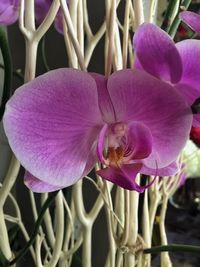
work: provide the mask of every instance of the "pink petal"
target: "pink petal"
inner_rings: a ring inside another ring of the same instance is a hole
[[[47,14],[52,3],[52,0],[36,0],[35,3],[36,17],[36,21],[39,25],[44,20],[47,15]],[[60,8],[56,16],[54,23],[54,25],[56,29],[59,33],[63,34],[63,18],[61,9]],[[66,0],[67,3],[69,3],[69,0]]]
[[[26,172],[24,178],[24,182],[27,187],[32,191],[38,193],[51,192],[56,191],[62,189],[60,186],[52,185],[48,183],[42,181],[32,175],[28,172]]]
[[[116,117],[112,102],[109,95],[107,87],[107,80],[105,77],[105,76],[95,73],[90,73],[91,76],[95,79],[98,91],[98,97],[99,107],[103,118],[105,122],[110,123],[112,123],[116,121]]]
[[[63,34],[63,14],[61,10],[60,8],[56,16],[54,23],[54,25],[56,29],[59,33]]]
[[[177,163],[178,162],[172,162],[171,164],[163,168],[159,169],[152,169],[145,166],[144,165],[140,171],[140,173],[147,175],[160,176],[170,176],[174,175],[179,171],[179,167]]]
[[[97,153],[98,157],[101,162],[101,163],[105,164],[105,159],[103,154],[104,150],[105,142],[105,138],[108,127],[106,123],[103,128],[101,130],[98,138],[97,149]]]
[[[17,21],[18,17],[18,12],[20,1],[18,0],[1,0],[0,3],[0,25],[8,25],[12,24]]]
[[[90,151],[89,150],[89,154],[88,156],[86,165],[81,176],[82,177],[86,176],[94,167],[96,163],[98,160],[97,154],[96,150],[97,150],[96,146],[96,142],[94,142],[94,143]]]
[[[182,65],[180,56],[177,50],[173,41],[169,35],[158,27],[152,24],[148,23],[144,23],[139,27],[134,36],[133,43],[134,48],[138,59],[143,68],[152,75],[167,81],[172,81],[170,82],[175,83],[180,80],[182,71]]]
[[[183,67],[183,71],[180,83],[188,84],[189,85],[196,88],[200,93],[200,41],[198,40],[183,40],[185,41],[178,42],[176,45],[178,51],[181,57]]]
[[[135,122],[134,122],[129,125],[127,140],[127,148],[130,152],[132,155],[132,159],[134,160],[139,159],[143,159],[147,157],[151,154],[152,148],[152,138],[151,134],[149,130],[146,126],[141,123]]]
[[[192,30],[199,34],[200,34],[200,15],[190,11],[184,11],[180,13],[180,17],[182,21],[188,25]]]
[[[196,89],[196,88],[189,85],[183,83],[183,84],[180,83],[176,85],[175,88],[179,91],[190,106],[194,103],[196,99],[200,97],[200,91]]]
[[[197,99],[200,98],[200,91],[194,87],[192,87],[186,84],[180,84],[182,83],[178,84],[175,87],[183,96],[189,105],[192,106]],[[193,114],[193,121],[192,125],[196,127],[200,127],[200,114]]]
[[[150,168],[163,168],[175,161],[188,139],[192,121],[192,117],[191,110],[178,91],[174,89],[171,85],[157,79],[143,71],[135,70],[122,70],[111,75],[108,81],[108,88],[117,118],[117,122],[139,122],[149,129],[152,137],[152,152],[148,158],[143,161],[145,165]]]
[[[139,192],[143,192],[143,190],[140,190],[140,186],[136,184],[135,179],[137,174],[140,170],[142,166],[142,164],[138,163],[137,164],[125,165],[122,166],[122,168],[118,168],[110,167],[102,169],[97,172],[101,177],[125,189],[131,190],[135,190]]]
[[[4,126],[11,147],[22,164],[32,175],[45,182],[62,187],[71,185],[81,178],[85,172],[91,168],[91,161],[94,164],[96,157],[90,152],[95,149],[97,137],[103,124],[98,106],[97,90],[95,81],[90,75],[84,72],[73,69],[59,69],[47,73],[41,76],[19,88],[8,103],[4,117]]]
[[[140,186],[140,185],[136,183],[135,178],[136,180],[136,175],[140,172],[142,165],[143,164],[137,163],[134,164],[124,165],[120,168],[115,168],[111,167],[100,170],[97,173],[103,178],[125,189],[130,190],[134,190],[140,193],[143,193],[145,189],[146,189],[151,186],[154,182],[156,178],[156,177],[148,184],[144,186]]]
[[[42,22],[45,18],[47,14],[52,3],[52,0],[35,0],[35,15],[37,24],[41,24]]]

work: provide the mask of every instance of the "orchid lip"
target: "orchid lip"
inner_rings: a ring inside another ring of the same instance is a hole
[[[138,127],[145,135],[145,140],[147,136],[150,141],[148,130],[139,124],[137,123],[133,123],[129,125],[127,123],[119,122],[116,123],[111,125],[104,126],[100,134],[98,143],[97,148],[97,154],[101,162],[107,166],[116,167],[120,168],[124,164],[130,164],[134,163],[134,159],[136,160],[140,159],[145,158],[149,155],[151,151],[150,146],[147,150],[143,146],[141,138],[137,133],[132,133],[132,131],[137,131]]]
[[[100,152],[97,145],[97,154],[99,158],[100,161],[107,166],[111,166],[120,167],[123,162],[124,162],[125,154],[125,150],[123,146],[122,141],[124,138],[126,134],[127,129],[127,125],[124,123],[118,122],[108,126],[104,126],[102,133],[102,137],[100,133],[100,135],[101,145],[100,150],[104,150]]]

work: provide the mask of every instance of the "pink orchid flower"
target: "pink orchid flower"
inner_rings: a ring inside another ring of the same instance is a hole
[[[190,28],[198,34],[200,35],[200,15],[190,11],[184,11],[180,13],[180,17],[183,22],[187,24]]]
[[[20,0],[1,0],[0,3],[0,25],[8,25],[12,24],[17,21],[18,17],[19,8],[20,2]]]
[[[107,80],[104,76],[97,74],[91,74],[74,69],[64,68],[51,71],[20,87],[7,104],[3,120],[5,131],[12,149],[26,170],[25,184],[35,192],[50,192],[73,184],[91,171],[97,161],[103,163],[103,168],[98,173],[101,177],[114,183],[126,189],[142,192],[146,187],[139,186],[135,180],[137,173],[156,175],[172,175],[178,170],[175,161],[189,136],[192,120],[191,110],[181,95],[174,89],[172,85],[159,80],[143,71],[126,69],[113,73]]]
[[[1,0],[0,3],[0,25],[9,25],[14,23],[18,20],[19,12],[20,0]],[[47,14],[52,3],[52,0],[35,0],[35,11],[36,23],[39,24],[43,21]],[[63,32],[62,19],[62,12],[60,8],[55,19],[54,25],[57,31],[61,33]],[[69,0],[66,0],[67,3],[69,3]]]
[[[175,44],[169,35],[158,27],[149,23],[145,23],[139,27],[134,36],[133,44],[136,54],[136,60],[135,67],[138,69],[142,69],[161,80],[171,84],[185,99],[190,106],[193,105],[196,100],[200,98],[200,40],[185,40]],[[193,126],[200,127],[200,114],[193,114]]]
[[[42,20],[43,21],[47,14],[52,3],[52,0],[36,0],[35,2],[36,20],[38,24],[41,24]],[[56,29],[59,33],[63,33],[63,16],[61,8],[60,8],[56,16],[54,23],[54,25]],[[70,0],[66,0],[66,1],[68,4]]]

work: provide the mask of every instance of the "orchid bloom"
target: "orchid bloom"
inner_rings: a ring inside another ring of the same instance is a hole
[[[144,23],[139,27],[134,36],[133,44],[136,54],[136,58],[135,67],[138,69],[142,69],[161,80],[165,81],[173,86],[175,90],[181,93],[189,105],[192,106],[196,100],[200,98],[200,40],[185,40],[175,44],[169,35],[158,27],[149,23]],[[193,126],[200,127],[200,114],[193,114]]]
[[[20,0],[1,0],[0,3],[0,25],[9,25],[14,23],[17,21],[19,13]],[[52,3],[52,0],[35,0],[35,16],[37,24],[41,24],[42,20],[43,21],[47,14]],[[62,23],[62,12],[60,8],[55,19],[54,25],[57,31],[61,33],[63,32]],[[69,3],[69,0],[66,0],[67,3]]]
[[[35,192],[50,192],[73,184],[78,180],[88,174],[98,160],[105,166],[98,173],[101,177],[114,183],[126,189],[142,192],[146,187],[141,187],[134,181],[138,172],[153,175],[172,175],[178,170],[175,161],[189,136],[192,120],[191,110],[180,94],[169,84],[157,79],[143,71],[126,69],[113,73],[107,80],[104,76],[97,74],[91,74],[74,69],[57,69],[49,72],[20,87],[8,102],[3,120],[5,131],[12,149],[23,166],[28,171],[25,176],[25,184]]]
[[[184,11],[180,13],[180,17],[183,22],[187,24],[190,28],[198,34],[200,35],[200,15],[190,11]]]
[[[0,25],[8,25],[12,24],[17,21],[18,17],[19,6],[20,4],[20,0],[1,0],[0,3]]]
[[[45,18],[52,3],[52,0],[36,0],[35,2],[36,20],[38,24],[42,24],[41,23],[44,19]],[[54,23],[54,25],[56,29],[59,33],[63,33],[63,17],[61,8],[60,8],[56,16]],[[69,3],[69,0],[66,0],[67,3]]]

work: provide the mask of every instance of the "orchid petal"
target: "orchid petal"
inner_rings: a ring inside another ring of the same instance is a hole
[[[91,161],[91,150],[95,149],[97,137],[103,124],[98,106],[98,101],[96,84],[93,78],[87,73],[73,69],[58,69],[47,73],[41,76],[19,88],[9,102],[8,102],[4,118],[4,127],[11,147],[22,164],[32,175],[45,182],[63,187],[71,185],[81,178],[87,166],[87,161]]]
[[[97,171],[98,174],[105,179],[125,189],[132,190],[134,190],[140,193],[143,193],[145,189],[149,188],[154,182],[156,178],[156,177],[148,184],[144,186],[140,186],[136,181],[136,177],[137,173],[141,172],[141,170],[142,164],[138,163],[136,163],[134,164],[124,165],[120,168],[115,168],[111,167],[107,168]]]
[[[26,172],[24,178],[24,182],[27,187],[32,191],[38,193],[51,192],[56,191],[62,189],[60,186],[52,185],[48,183],[42,181],[32,175],[28,172]]]
[[[185,84],[180,84],[182,83],[178,84],[175,87],[182,95],[189,105],[191,106],[195,101],[197,99],[200,97],[200,91],[195,88],[196,87],[190,87],[192,86]]]
[[[186,84],[177,84],[175,87],[183,96],[189,105],[192,106],[197,99],[200,98],[200,90],[198,90],[194,87],[192,87]],[[200,114],[193,114],[193,121],[192,125],[196,127],[200,127]]]
[[[196,88],[200,93],[200,41],[198,40],[183,40],[185,41],[178,42],[176,45],[178,51],[181,57],[183,67],[183,71],[180,83],[188,84],[189,85]]]
[[[173,41],[169,35],[158,27],[152,24],[148,23],[144,23],[139,27],[134,36],[133,43],[134,48],[136,53],[136,55],[142,66],[146,71],[154,76],[169,82],[176,83],[180,80],[182,71],[182,65],[180,56],[177,50]]]
[[[18,15],[18,11],[20,3],[20,1],[18,0],[12,1],[14,0],[1,0],[0,5],[0,25],[8,25],[12,24],[17,21]]]
[[[81,176],[82,177],[84,177],[90,173],[94,167],[98,160],[97,154],[96,141],[95,141],[90,151],[88,156],[86,165]]]
[[[113,123],[116,119],[115,111],[114,110],[113,105],[110,98],[107,87],[107,80],[105,77],[105,76],[95,73],[90,73],[91,76],[95,79],[97,87],[98,93],[98,97],[99,107],[103,118],[105,122],[109,123]]]
[[[188,25],[192,30],[199,34],[200,34],[200,15],[190,11],[184,11],[180,13],[180,17],[182,21]]]
[[[141,169],[140,173],[147,175],[158,176],[171,176],[177,174],[178,170],[179,172],[179,167],[177,163],[178,162],[172,162],[171,164],[163,168],[159,169],[152,169],[147,167],[143,165],[142,169]]]
[[[127,135],[127,139],[126,144],[128,151],[125,151],[125,153],[129,152],[134,160],[139,159],[143,159],[147,157],[151,154],[152,148],[152,137],[150,132],[148,128],[144,125],[140,123],[134,122],[130,124],[129,127]]]
[[[48,12],[52,3],[52,0],[36,0],[35,4],[36,16],[36,20],[38,24],[41,24],[47,15]],[[59,33],[63,34],[63,14],[61,8],[60,8],[55,18],[54,25],[56,29]],[[67,3],[69,3],[69,0],[66,0]]]
[[[105,164],[105,160],[106,161],[103,154],[105,145],[105,138],[108,127],[106,124],[105,124],[103,128],[101,130],[98,138],[97,149],[97,153],[98,157],[101,162],[101,163]]]
[[[135,179],[137,174],[140,170],[143,164],[137,163],[136,164],[124,165],[120,168],[110,167],[99,170],[97,173],[99,175],[103,178],[125,189],[131,190],[135,190],[139,192],[144,192],[142,191],[144,190],[140,191],[140,187],[136,184]]]
[[[117,121],[122,122],[140,122],[148,128],[152,137],[152,152],[148,158],[143,161],[146,166],[150,168],[164,168],[175,160],[188,139],[192,121],[192,117],[191,110],[178,91],[174,90],[173,86],[155,78],[143,71],[135,70],[123,70],[115,73],[110,76],[108,82],[108,89],[117,117]]]
[[[61,9],[60,8],[56,16],[54,23],[54,25],[56,29],[59,33],[63,34],[63,13]]]
[[[35,0],[35,12],[36,22],[39,24],[41,24],[45,18],[47,14],[52,3],[52,0]]]

